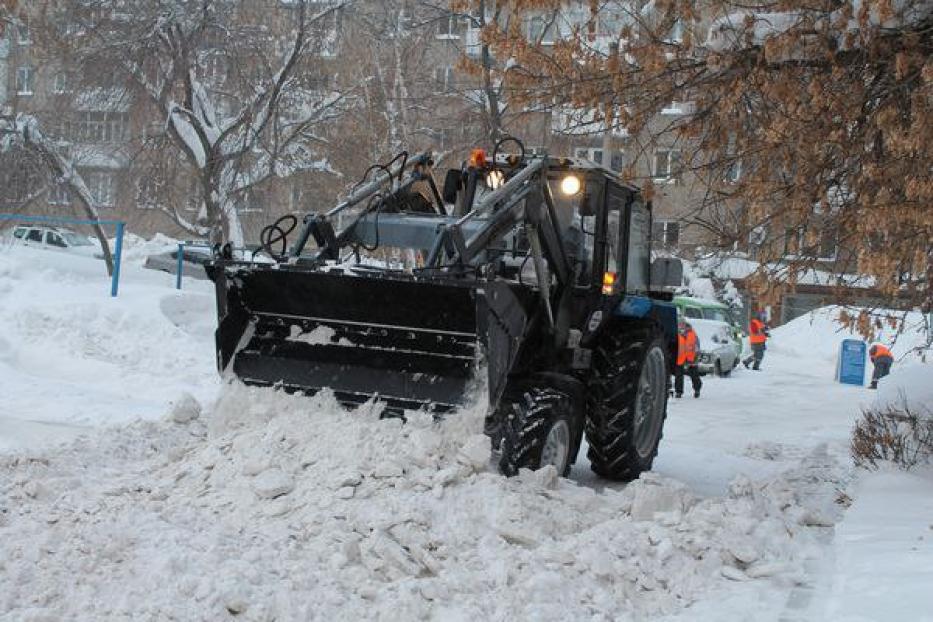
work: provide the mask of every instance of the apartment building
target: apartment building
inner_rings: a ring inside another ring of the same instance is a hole
[[[191,230],[179,225],[179,221],[196,224],[201,208],[198,172],[181,157],[161,157],[178,151],[164,147],[167,141],[165,115],[152,101],[102,66],[70,66],[62,42],[103,19],[129,19],[117,11],[132,11],[132,1],[114,3],[108,16],[89,14],[90,9],[72,3],[24,4],[13,25],[0,31],[0,104],[6,113],[34,115],[43,133],[55,141],[60,152],[74,163],[103,218],[125,220],[131,232],[148,237],[158,232],[181,238],[193,237]],[[235,202],[248,240],[256,240],[260,229],[281,212],[305,211],[307,199],[322,190],[332,195],[333,176],[323,160],[318,170],[305,170],[286,179],[274,178],[235,195]],[[0,211],[84,217],[68,185],[42,175],[41,166],[22,165],[25,154],[3,154]],[[268,47],[268,56],[281,55],[287,51],[295,19],[296,5],[278,0],[254,0],[236,3],[235,23],[255,41]],[[227,114],[233,75],[262,72],[261,58],[227,54],[228,43],[219,35],[216,41],[206,40],[196,76],[205,84],[219,115]],[[307,83],[327,86],[328,65],[336,58],[339,11],[315,25],[332,34],[331,38],[315,33],[317,71],[306,71],[299,77]],[[311,3],[309,13],[321,8],[324,3]]]
[[[237,194],[235,201],[248,241],[257,241],[259,230],[282,214],[324,210],[371,162],[395,148],[433,149],[443,165],[456,165],[472,145],[484,143],[494,121],[505,131],[521,138],[530,151],[586,157],[630,176],[635,184],[653,186],[655,217],[653,235],[657,245],[682,255],[721,243],[692,222],[709,189],[685,161],[690,149],[669,128],[692,111],[690,102],[670,102],[638,137],[618,129],[608,132],[589,110],[538,109],[511,103],[500,79],[487,84],[477,67],[482,59],[479,17],[451,12],[445,3],[418,3],[411,0],[370,1],[333,11],[316,35],[315,59],[298,76],[313,90],[343,89],[359,109],[318,132],[320,167],[285,176],[277,176]],[[198,221],[202,192],[197,172],[181,157],[158,157],[177,150],[150,148],[166,138],[164,112],[104,71],[89,72],[78,66],[68,66],[56,45],[96,17],[73,14],[50,33],[47,18],[40,31],[27,9],[0,37],[0,101],[6,109],[37,115],[46,133],[58,139],[81,173],[103,217],[127,220],[131,231],[147,236],[157,232],[180,237],[193,237],[168,212],[188,222]],[[603,3],[594,22],[588,2],[577,2],[559,14],[530,14],[518,24],[528,39],[546,47],[583,30],[588,45],[606,54],[629,15],[621,3]],[[244,34],[268,47],[269,58],[281,57],[287,49],[297,4],[280,0],[244,0],[229,3]],[[264,67],[229,52],[230,42],[221,36],[205,44],[198,71],[221,115],[233,107],[227,100]],[[0,196],[5,210],[74,215],[75,205],[67,186],[27,176],[19,166],[2,166],[6,182]],[[813,242],[813,236],[791,230],[783,233],[788,258]],[[744,240],[735,249],[750,252],[780,236],[774,232]],[[839,259],[833,235],[829,231],[818,240],[828,264]],[[489,92],[499,99],[499,119],[491,120]],[[738,165],[720,182],[727,185],[742,178]],[[327,8],[327,1],[309,4],[310,13]],[[389,128],[393,113],[402,130]],[[395,136],[380,143],[371,134]],[[675,25],[670,35],[674,41],[682,34]],[[474,71],[464,71],[467,61],[473,61]]]

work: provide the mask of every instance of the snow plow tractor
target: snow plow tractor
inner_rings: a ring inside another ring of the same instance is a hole
[[[262,230],[262,249],[250,260],[235,257],[228,246],[219,250],[207,270],[216,286],[219,324],[216,334],[218,368],[248,383],[311,393],[327,388],[344,404],[359,404],[375,398],[386,403],[386,413],[403,415],[406,409],[426,409],[440,416],[459,407],[485,383],[489,400],[486,428],[504,474],[550,465],[567,475],[586,435],[592,469],[604,477],[628,481],[650,467],[658,447],[666,412],[670,369],[676,353],[676,311],[665,285],[679,283],[681,265],[675,260],[650,261],[651,207],[636,189],[587,160],[527,155],[519,141],[510,137],[497,144],[490,157],[475,149],[467,163],[436,180],[430,153],[411,157],[404,152],[388,163],[375,165],[344,201],[329,211],[309,213],[301,222],[288,215]],[[295,231],[297,239],[289,246],[287,236]],[[508,144],[514,153],[498,154]]]

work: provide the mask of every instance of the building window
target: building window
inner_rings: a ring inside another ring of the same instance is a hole
[[[192,212],[196,212],[200,210],[202,204],[203,190],[199,177],[190,178],[188,183],[187,192],[182,201],[185,211]]]
[[[69,186],[65,183],[61,182],[53,184],[50,190],[48,202],[52,205],[69,205],[71,202],[71,195]]]
[[[819,227],[819,230],[808,235],[804,226],[799,228],[786,228],[784,240],[784,257],[789,258],[802,257],[828,261],[834,261],[837,256],[837,238],[835,230],[830,227]]]
[[[21,18],[17,23],[16,27],[17,37],[17,43],[22,46],[30,45],[31,41],[31,36],[28,18]]]
[[[74,140],[93,143],[110,142],[121,142],[126,140],[127,134],[128,118],[126,113],[114,112],[84,112],[78,114],[77,118],[71,125],[69,134]]]
[[[148,176],[140,178],[137,182],[137,188],[136,209],[156,209],[158,206],[158,199],[162,193],[162,185],[156,176]]]
[[[304,204],[304,194],[301,186],[296,184],[297,185],[292,186],[290,192],[290,211],[295,212],[302,213],[306,211]]]
[[[733,160],[727,167],[724,174],[724,180],[728,183],[737,183],[741,177],[742,169],[740,160]]]
[[[112,207],[114,204],[114,177],[112,173],[101,171],[95,171],[85,175],[86,184],[96,205],[102,207]]]
[[[18,95],[27,96],[33,95],[34,89],[35,70],[30,67],[19,67],[16,76],[16,86]]]
[[[673,221],[656,221],[652,223],[652,242],[659,244],[665,247],[676,247],[679,242],[679,233],[680,223]]]
[[[217,86],[223,85],[227,79],[227,65],[226,60],[220,53],[211,53],[201,64],[202,79],[209,84]]]
[[[239,193],[234,200],[234,205],[237,212],[241,213],[262,212],[262,208],[252,191],[247,190],[247,191]]]
[[[441,39],[456,39],[463,35],[465,28],[465,24],[463,19],[454,15],[450,15],[438,20],[436,38]]]
[[[597,29],[597,35],[603,37],[619,37],[625,24],[625,19],[624,14],[616,10],[603,7],[598,16]]]
[[[529,41],[533,43],[539,43],[543,45],[549,45],[553,44],[553,25],[543,16],[534,16],[529,19],[527,23],[527,36]]]
[[[69,91],[68,87],[68,83],[67,74],[64,72],[59,72],[54,76],[53,83],[53,93],[58,94],[64,94]]]
[[[454,70],[453,66],[444,66],[435,68],[435,81],[440,88],[447,90],[454,88],[455,85]]]
[[[654,173],[653,177],[657,180],[672,181],[679,181],[681,173],[681,151],[664,149],[659,149],[655,151],[654,166]]]
[[[598,164],[603,164],[603,150],[599,148],[578,147],[574,149],[574,156],[577,158],[588,159]]]
[[[677,20],[674,24],[664,40],[665,43],[672,44],[679,44],[683,42],[685,27],[684,29],[684,24],[681,20]]]

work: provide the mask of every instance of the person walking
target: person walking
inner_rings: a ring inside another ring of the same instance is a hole
[[[877,389],[877,385],[879,380],[890,373],[890,370],[893,363],[893,355],[890,349],[879,343],[872,345],[869,351],[869,356],[873,366],[872,380],[869,386],[870,389]]]
[[[749,339],[752,351],[752,354],[743,360],[743,364],[747,370],[750,364],[754,361],[752,369],[759,370],[766,348],[766,342],[769,336],[769,330],[767,326],[764,322],[763,314],[759,313],[751,319],[749,326]]]
[[[697,334],[689,323],[681,319],[678,324],[678,353],[674,372],[675,380],[674,385],[676,398],[681,398],[683,393],[685,373],[690,376],[695,398],[699,397],[702,384],[698,368],[696,364],[699,351],[699,340]]]

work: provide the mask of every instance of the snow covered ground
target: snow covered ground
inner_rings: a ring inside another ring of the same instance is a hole
[[[761,373],[739,369],[730,379],[706,378],[702,398],[673,401],[654,472],[627,486],[600,481],[589,472],[584,450],[568,481],[547,470],[506,480],[492,469],[478,405],[438,423],[414,415],[406,425],[378,418],[378,408],[348,413],[325,393],[309,399],[238,386],[222,386],[214,371],[212,290],[204,281],[187,280],[183,292],[173,290],[173,276],[140,269],[144,252],[131,253],[118,299],[108,298],[108,282],[99,262],[28,249],[1,249],[0,262],[0,620],[410,620],[567,620],[930,620],[933,558],[933,473],[854,472],[846,447],[852,422],[876,394],[832,381],[839,335],[826,317],[802,318],[775,331]],[[930,368],[910,358],[882,385],[879,400],[899,385],[912,388]]]

